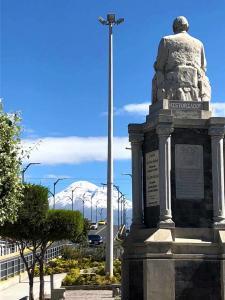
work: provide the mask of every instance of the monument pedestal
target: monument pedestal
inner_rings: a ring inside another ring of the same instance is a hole
[[[224,197],[224,132],[225,118],[212,118],[208,102],[192,102],[163,100],[150,106],[150,113],[144,124],[129,124],[129,134],[132,150],[133,222],[130,233],[124,243],[124,252],[122,266],[122,300],[196,300],[225,300],[224,286],[225,258],[225,220]]]
[[[129,236],[124,245],[125,252],[123,258],[122,289],[122,299],[131,300],[135,299],[156,300],[197,300],[201,299],[212,300],[216,300],[225,299],[224,290],[224,270],[225,265],[224,256],[224,231],[217,231],[207,228],[190,228],[160,229],[149,229],[145,228],[134,232]]]

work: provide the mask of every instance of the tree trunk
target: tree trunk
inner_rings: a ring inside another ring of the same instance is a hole
[[[40,274],[39,272],[40,282],[40,287],[39,300],[44,300],[44,263],[42,258],[39,262],[39,270]]]
[[[34,278],[33,274],[29,273],[28,278],[29,276],[29,298],[30,300],[34,300],[33,286]]]
[[[41,253],[40,254],[38,262],[39,260],[39,271],[40,285],[39,300],[44,300],[44,260],[46,249],[46,245],[42,245]]]
[[[29,267],[26,259],[24,254],[25,246],[22,242],[21,245],[19,247],[20,255],[22,259],[26,269],[28,275],[29,281],[29,298],[30,300],[34,300],[33,286],[34,278],[34,270],[36,262],[35,261],[34,250],[33,253],[33,262],[31,266]]]

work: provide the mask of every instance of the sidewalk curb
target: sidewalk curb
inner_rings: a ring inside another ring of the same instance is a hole
[[[121,287],[121,285],[119,284],[116,284],[112,285],[101,286],[97,285],[80,285],[66,286],[62,286],[62,288],[65,288],[67,290],[111,290],[115,287]]]

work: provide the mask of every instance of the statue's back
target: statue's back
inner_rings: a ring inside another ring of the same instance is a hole
[[[159,101],[165,99],[172,100],[195,101],[210,101],[211,93],[210,85],[205,73],[206,71],[206,62],[203,44],[198,40],[190,36],[185,29],[181,27],[179,31],[174,35],[167,36],[162,39],[159,46],[157,58],[154,66],[156,73],[153,79],[153,89],[152,97],[153,102]],[[187,22],[186,18],[184,21]]]

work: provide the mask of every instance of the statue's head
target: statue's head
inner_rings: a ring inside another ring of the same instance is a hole
[[[185,31],[187,32],[189,28],[189,24],[187,19],[183,16],[180,16],[176,18],[173,23],[173,30],[175,34]]]

